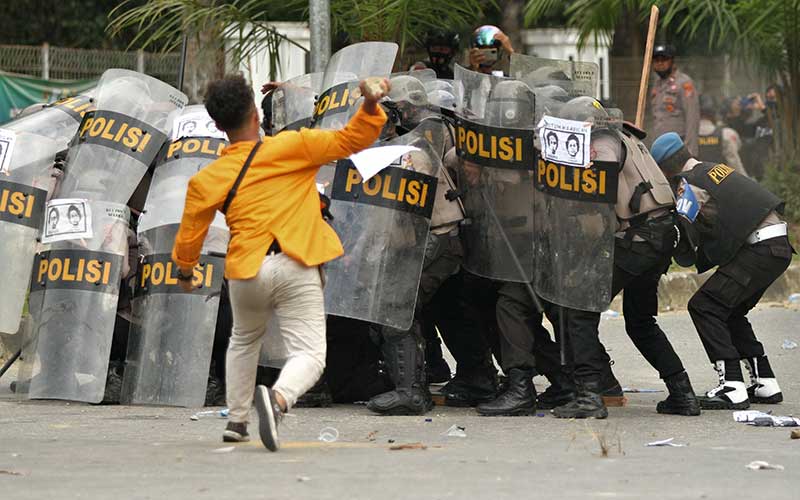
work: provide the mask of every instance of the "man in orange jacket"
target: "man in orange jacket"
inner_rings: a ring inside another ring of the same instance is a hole
[[[277,428],[283,414],[293,406],[299,396],[312,387],[324,369],[326,351],[322,264],[342,255],[343,249],[337,235],[321,216],[315,177],[321,165],[350,155],[368,147],[378,138],[387,117],[376,102],[389,92],[389,81],[361,82],[363,104],[344,129],[337,131],[304,129],[282,133],[274,137],[260,138],[260,122],[251,88],[242,76],[228,76],[210,84],[205,97],[207,110],[219,129],[226,131],[231,143],[217,160],[193,176],[189,183],[184,212],[172,256],[179,268],[178,277],[186,290],[193,286],[193,275],[208,228],[218,210],[224,214],[231,233],[225,272],[229,285],[234,324],[226,359],[226,396],[231,415],[222,439],[235,442],[248,440],[247,425],[262,338],[272,315],[276,315],[281,331],[269,333],[281,336],[290,356],[273,388],[257,386],[255,396],[261,440],[268,449],[275,452],[279,447]]]

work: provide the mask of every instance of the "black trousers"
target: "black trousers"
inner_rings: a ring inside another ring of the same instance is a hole
[[[791,262],[792,248],[786,236],[763,241],[755,245],[744,245],[731,261],[719,267],[689,301],[688,310],[710,360],[733,360],[764,355],[763,345],[758,341],[746,315],[759,301],[767,289],[787,268]]]
[[[657,324],[658,302],[657,290],[660,277],[669,267],[671,256],[656,251],[648,242],[625,242],[617,240],[615,248],[615,258],[612,282],[612,297],[624,290],[623,303],[626,332],[645,359],[658,371],[661,378],[666,378],[684,370],[682,363],[665,334]],[[599,340],[600,313],[568,309],[566,318],[574,359],[575,378],[597,378],[607,369],[609,359],[605,349]]]
[[[458,273],[450,277],[445,281],[429,303],[425,306],[423,316],[427,328],[438,327],[445,344],[457,363],[457,374],[465,375],[478,372],[483,373],[495,349],[499,357],[498,329],[495,317],[495,305],[497,301],[497,291],[500,285],[490,280],[471,274],[462,268]]]
[[[530,293],[524,284],[508,282],[500,287],[496,310],[497,323],[499,328],[502,357],[501,367],[505,373],[514,368],[534,370],[551,378],[560,368],[560,346],[550,338],[550,333],[542,326],[543,312],[537,311]],[[559,335],[557,319],[557,315],[552,305],[540,300],[545,308],[545,313],[556,327],[556,335]]]

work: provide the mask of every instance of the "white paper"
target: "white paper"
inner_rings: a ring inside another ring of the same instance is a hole
[[[758,418],[769,418],[770,415],[761,411],[757,410],[745,410],[741,411],[733,411],[733,417],[736,422],[751,422]]]
[[[578,167],[588,167],[590,163],[591,137],[591,123],[561,119],[545,115],[538,124],[539,137],[544,160]]]
[[[16,133],[12,131],[4,129],[0,129],[0,172],[8,173],[16,140]]]
[[[180,138],[195,137],[212,137],[227,140],[226,134],[218,129],[208,113],[203,111],[189,113],[180,115],[174,120],[172,131],[172,140],[176,140]]]
[[[323,183],[316,183],[316,187],[319,193],[321,194],[325,194],[325,184]]]
[[[91,207],[87,199],[53,199],[46,204],[46,217],[42,241],[43,243],[79,239],[91,239],[93,235]]]
[[[382,170],[400,159],[406,154],[413,151],[420,151],[415,146],[398,145],[377,147],[366,149],[358,153],[351,155],[349,159],[351,160],[362,177],[362,183],[367,181]]]
[[[685,447],[685,444],[679,444],[673,442],[674,438],[668,438],[668,439],[657,441],[651,442],[646,444],[647,447],[659,447],[663,446],[676,447]]]

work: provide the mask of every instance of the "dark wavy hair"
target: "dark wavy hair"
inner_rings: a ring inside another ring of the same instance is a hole
[[[242,126],[249,115],[254,109],[254,95],[252,89],[242,75],[234,74],[212,82],[208,85],[205,95],[205,106],[210,116],[224,132],[234,130]]]

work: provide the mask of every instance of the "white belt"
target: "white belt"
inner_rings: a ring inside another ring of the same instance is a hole
[[[747,239],[747,243],[751,245],[770,239],[782,236],[786,236],[788,234],[787,227],[787,223],[783,222],[782,223],[774,224],[757,230],[750,234]]]

